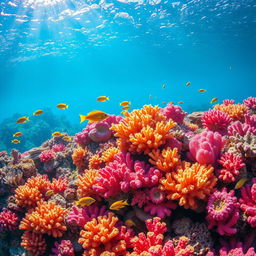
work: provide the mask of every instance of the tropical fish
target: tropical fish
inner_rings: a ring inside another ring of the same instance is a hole
[[[45,112],[42,110],[38,110],[36,111],[32,114],[37,116],[42,114],[43,113]]]
[[[124,207],[129,205],[127,201],[128,200],[121,200],[117,201],[112,204],[111,203],[110,210],[119,210],[123,208],[124,208]]]
[[[183,101],[179,101],[178,104],[183,104],[184,102]]]
[[[20,140],[16,139],[15,139],[11,141],[13,144],[17,144],[21,142]]]
[[[62,139],[68,142],[72,140],[72,138],[68,136],[64,136]]]
[[[63,134],[57,131],[53,133],[52,132],[52,136],[57,137],[61,136]]]
[[[78,206],[83,206],[81,207],[85,206],[89,206],[95,202],[96,200],[94,198],[90,197],[84,197],[82,198],[81,198],[77,201],[74,203]]]
[[[187,82],[186,85],[186,86],[190,86],[191,82]]]
[[[109,100],[109,97],[104,96],[99,96],[97,99],[97,101],[105,102],[103,101]]]
[[[166,86],[164,83],[162,86],[163,89],[167,87]]]
[[[96,122],[101,121],[107,118],[108,117],[108,113],[107,115],[106,113],[101,111],[96,110],[94,111],[93,111],[89,113],[85,116],[86,115],[80,115],[80,123],[84,122],[85,120],[89,120],[89,122]]]
[[[128,101],[124,101],[119,104],[122,106],[126,106],[131,104],[132,103]]]
[[[47,196],[51,196],[55,194],[54,190],[49,190],[44,194]]]
[[[131,108],[130,106],[123,106],[122,108],[123,110],[127,110]]]
[[[136,226],[135,222],[130,219],[128,219],[124,222],[125,224],[125,225],[129,227]]]
[[[204,89],[200,89],[197,91],[202,92],[200,93],[207,91]]]
[[[218,99],[217,98],[213,98],[210,102],[210,103],[214,103],[218,101]]]
[[[174,102],[170,102],[167,104],[174,104]]]
[[[235,188],[236,189],[240,189],[248,180],[248,178],[242,178],[236,183]]]
[[[23,133],[21,132],[17,132],[13,134],[13,137],[19,137],[23,135]]]
[[[60,109],[67,109],[69,106],[68,105],[64,103],[61,103],[56,106],[56,107]]]
[[[29,117],[24,116],[22,117],[21,117],[15,122],[20,123],[24,123],[31,120],[29,120]]]

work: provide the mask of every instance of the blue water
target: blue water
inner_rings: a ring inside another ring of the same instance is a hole
[[[120,113],[121,109],[119,103],[124,100],[132,101],[132,108],[137,108],[149,103],[164,106],[165,102],[185,102],[182,106],[188,112],[208,109],[212,98],[217,97],[220,101],[227,98],[240,102],[247,97],[256,95],[256,0],[214,0],[170,1],[152,0],[148,1],[136,0],[102,0],[98,1],[70,0],[4,0],[0,4],[0,122],[16,113],[20,115],[31,115],[35,110],[48,108],[58,117],[64,116],[73,125],[82,130],[84,124],[79,125],[79,115],[97,109],[116,114]],[[96,98],[101,95],[110,96],[110,102],[97,102]],[[68,110],[59,110],[54,106],[63,102],[69,105]],[[206,93],[199,93],[197,89],[206,89]],[[188,81],[192,82],[189,88],[185,85]],[[161,88],[164,83],[167,88]]]

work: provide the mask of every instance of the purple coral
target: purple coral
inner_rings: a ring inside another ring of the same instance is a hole
[[[219,133],[210,131],[206,131],[194,136],[189,143],[189,148],[190,152],[188,153],[188,157],[193,160],[195,160],[201,164],[214,164],[217,160],[221,151],[221,150],[225,143],[225,140]]]
[[[49,255],[51,256],[73,256],[75,255],[73,246],[70,240],[62,240],[60,243],[56,242],[54,243],[55,247],[55,248],[52,249],[52,251],[53,254]]]
[[[221,235],[230,235],[234,234],[238,231],[237,230],[234,226],[237,222],[239,218],[239,204],[237,203],[237,199],[234,195],[234,190],[229,191],[228,193],[226,188],[224,188],[220,191],[216,191],[209,197],[207,207],[207,215],[206,219],[207,219],[209,223],[208,228],[210,229],[214,227],[215,226],[217,226],[217,232]]]
[[[171,119],[177,123],[180,124],[182,124],[185,116],[186,116],[187,113],[183,111],[181,107],[176,105],[170,104],[167,105],[167,106],[161,109],[161,113],[166,116],[167,119]]]

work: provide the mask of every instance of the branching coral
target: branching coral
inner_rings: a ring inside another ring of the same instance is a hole
[[[54,237],[60,237],[64,234],[62,233],[67,229],[65,225],[64,224],[64,219],[66,214],[69,211],[57,205],[53,202],[41,202],[35,209],[34,211],[28,212],[21,222],[19,228],[22,230],[32,231],[36,233],[52,235]]]
[[[104,165],[103,161],[100,156],[99,154],[95,154],[91,156],[89,160],[89,168],[92,169],[99,169],[103,167]]]
[[[217,232],[221,235],[232,235],[236,233],[237,229],[234,227],[237,222],[239,218],[239,204],[237,203],[237,199],[234,195],[234,190],[233,190],[229,192],[228,193],[226,188],[224,188],[220,191],[215,191],[209,198],[207,206],[207,216],[206,218],[210,224],[208,226],[210,229],[217,225]]]
[[[52,249],[52,254],[49,256],[75,256],[74,249],[72,244],[70,240],[61,240],[61,242],[60,243],[56,242],[54,244],[55,248]]]
[[[256,110],[256,97],[249,97],[243,101],[244,105],[248,107],[248,108],[252,110]]]
[[[173,200],[178,200],[180,206],[184,206],[186,208],[196,209],[198,205],[198,200],[206,200],[207,198],[213,190],[217,180],[213,173],[213,167],[204,165],[200,165],[199,163],[191,164],[187,162],[182,162],[182,164],[176,167],[176,170],[170,173],[167,173],[165,178],[160,179],[160,189],[165,191],[168,193],[167,198]]]
[[[121,150],[127,150],[133,153],[141,153],[148,154],[154,149],[158,148],[166,143],[168,139],[172,137],[172,136],[169,130],[177,124],[173,120],[169,120],[160,112],[160,108],[157,106],[146,105],[141,109],[130,112],[124,111],[125,118],[117,124],[111,126],[111,130],[115,131],[115,136],[119,138],[118,142]]]
[[[73,163],[79,168],[82,168],[86,166],[86,162],[87,150],[86,150],[82,148],[78,148],[74,150],[72,156]]]
[[[175,122],[179,124],[182,124],[185,116],[186,116],[187,113],[183,111],[181,107],[177,105],[172,104],[168,104],[167,106],[160,110],[161,113],[166,116],[167,119],[171,119]]]
[[[230,136],[238,134],[241,136],[247,135],[245,134],[247,133],[251,133],[255,135],[256,135],[256,127],[254,127],[246,123],[242,123],[239,121],[237,121],[233,123],[228,127],[228,135]],[[248,118],[247,119],[248,121]]]
[[[49,184],[49,189],[54,191],[56,193],[63,193],[66,189],[68,186],[68,179],[66,178],[61,178],[55,179],[54,177],[53,179],[50,185]]]
[[[107,164],[114,161],[115,155],[119,154],[120,152],[121,151],[117,148],[115,147],[111,147],[109,148],[102,153],[101,160]]]
[[[46,192],[49,188],[50,186],[50,182],[47,176],[45,175],[37,175],[37,176],[29,178],[25,184],[27,186],[31,188],[35,188],[41,192],[42,193]]]
[[[9,231],[14,230],[18,228],[18,215],[13,212],[7,209],[5,209],[1,212],[0,213],[0,232],[3,231]]]

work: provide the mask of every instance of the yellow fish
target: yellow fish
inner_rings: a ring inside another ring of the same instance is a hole
[[[128,101],[124,101],[119,104],[122,106],[126,106],[131,104],[132,103]]]
[[[210,103],[214,103],[218,101],[218,99],[217,98],[213,98],[210,102]]]
[[[55,194],[54,190],[49,190],[44,194],[47,196],[53,196],[51,195]]]
[[[42,110],[38,110],[36,111],[32,114],[37,116],[42,114],[43,113],[45,112]]]
[[[80,123],[84,122],[85,120],[89,120],[89,124],[91,122],[96,122],[101,121],[107,118],[108,117],[108,113],[107,115],[106,113],[101,111],[100,111],[97,110],[93,111],[89,113],[85,116],[86,115],[80,115]]]
[[[99,96],[97,99],[97,101],[105,102],[103,101],[109,100],[109,97],[104,96]]]
[[[190,86],[191,82],[187,82],[186,85],[186,86]]]
[[[179,101],[178,104],[183,104],[185,102]]]
[[[16,139],[15,139],[11,141],[13,144],[17,144],[21,142],[20,140]]]
[[[61,103],[56,106],[56,107],[60,109],[67,109],[69,106],[68,105],[64,103]]]
[[[123,106],[122,108],[123,110],[127,110],[131,108],[130,106]]]
[[[164,83],[162,86],[163,89],[167,87],[166,86]]]
[[[22,117],[21,117],[15,122],[20,123],[24,123],[31,120],[29,120],[29,117],[24,116]]]
[[[202,92],[206,92],[206,90],[204,89],[200,89],[197,91]]]
[[[128,200],[120,200],[116,202],[115,201],[112,205],[111,203],[110,210],[119,210],[123,208],[124,208],[124,207],[129,205],[127,201]]]
[[[13,137],[19,137],[23,135],[23,133],[21,132],[17,132],[13,134]]]
[[[240,189],[248,180],[248,178],[242,178],[236,183],[235,188],[236,189]]]
[[[78,206],[83,206],[81,207],[85,206],[89,206],[95,202],[96,200],[94,198],[90,197],[84,197],[82,198],[81,198],[77,201],[74,203]]]
[[[128,219],[125,221],[125,225],[129,227],[136,226],[135,222],[130,219]]]
[[[72,138],[68,136],[64,136],[62,139],[68,142],[72,140]]]
[[[57,131],[57,132],[52,133],[52,136],[57,137],[61,136],[63,134],[61,133]]]

